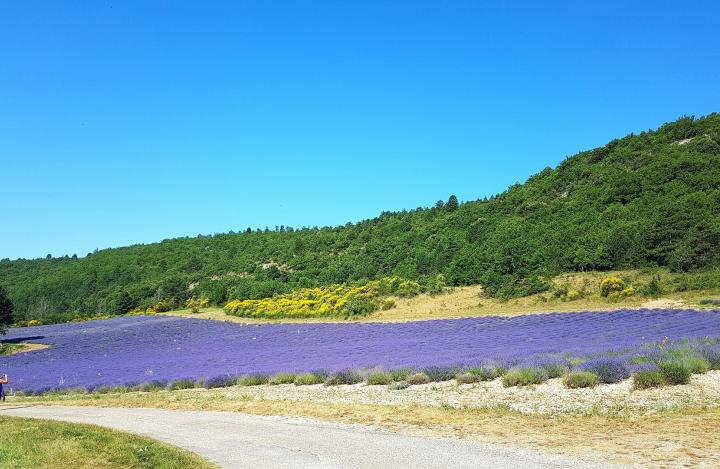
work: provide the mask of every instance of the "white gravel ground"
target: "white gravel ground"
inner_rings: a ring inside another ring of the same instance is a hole
[[[588,389],[566,389],[558,378],[539,385],[523,388],[514,387],[508,388],[503,387],[500,379],[482,383],[458,385],[453,381],[412,386],[403,390],[389,390],[387,386],[371,386],[363,384],[334,386],[313,385],[309,386],[282,385],[240,386],[213,391],[230,398],[251,397],[256,399],[371,404],[448,406],[472,408],[491,408],[504,407],[526,413],[552,414],[557,413],[650,414],[664,410],[691,407],[720,407],[720,371],[712,371],[702,375],[694,375],[689,385],[671,386],[647,390],[631,390],[631,379],[615,384],[606,384]]]

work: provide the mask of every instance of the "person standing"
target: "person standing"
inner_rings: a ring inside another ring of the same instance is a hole
[[[0,376],[0,400],[5,401],[5,394],[3,385],[8,384],[8,379],[7,374],[3,374],[1,375]]]

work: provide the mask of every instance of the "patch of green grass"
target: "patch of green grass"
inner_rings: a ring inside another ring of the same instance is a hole
[[[7,343],[0,343],[0,355],[10,355],[25,348],[25,344]]]
[[[209,462],[194,454],[154,440],[96,426],[53,421],[10,417],[0,417],[0,425],[3,435],[0,444],[0,467],[17,468],[75,469],[106,468],[178,469],[189,467],[204,469],[215,467]]]

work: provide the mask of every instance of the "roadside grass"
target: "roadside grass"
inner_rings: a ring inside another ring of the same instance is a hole
[[[229,411],[261,415],[282,415],[348,423],[366,424],[415,435],[449,436],[494,443],[511,443],[553,452],[574,455],[616,464],[637,464],[654,467],[706,465],[710,467],[720,466],[720,408],[687,408],[683,410],[662,410],[650,415],[610,415],[593,413],[580,414],[526,415],[501,406],[487,408],[466,408],[451,406],[389,405],[258,399],[248,394],[219,395],[213,390],[192,390],[176,392],[65,396],[54,399],[30,398],[28,402],[45,405],[114,406],[125,407],[155,407],[173,409]]]
[[[0,467],[15,468],[46,468],[51,469],[82,468],[139,468],[178,469],[188,467],[201,468],[212,468],[217,466],[192,453],[151,439],[96,426],[44,420],[0,416],[0,426],[2,430],[0,441]]]
[[[361,322],[395,322],[494,315],[509,316],[538,313],[572,311],[607,311],[625,308],[640,308],[644,304],[658,299],[678,302],[686,307],[702,309],[717,309],[720,302],[720,289],[706,289],[701,279],[702,274],[672,273],[664,269],[574,273],[559,275],[552,280],[553,286],[550,291],[507,301],[501,301],[487,296],[480,285],[451,288],[446,293],[433,295],[423,294],[409,298],[393,297],[394,308],[378,311],[354,320]],[[227,315],[220,307],[208,307],[197,313],[185,309],[168,312],[164,314],[240,323],[296,323],[319,322],[347,322],[343,319],[333,318],[258,319]],[[658,279],[661,291],[658,295],[644,296],[638,292],[634,295],[625,297],[604,298],[599,295],[600,280],[609,276],[619,277],[635,289],[647,285],[654,279]],[[557,291],[578,291],[579,297],[569,296],[556,296]]]

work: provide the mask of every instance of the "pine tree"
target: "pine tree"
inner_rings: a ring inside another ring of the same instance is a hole
[[[451,195],[448,200],[448,201],[446,205],[446,209],[450,212],[457,210],[459,203],[457,198],[455,195]]]

